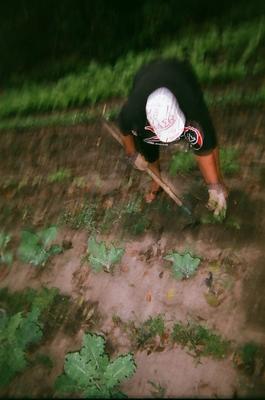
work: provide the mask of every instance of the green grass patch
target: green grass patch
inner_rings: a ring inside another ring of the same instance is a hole
[[[196,161],[192,152],[190,151],[186,151],[184,152],[176,152],[172,157],[169,164],[169,173],[173,176],[177,174],[178,173],[182,174],[181,173],[185,174],[189,173],[196,168]]]
[[[199,324],[193,323],[189,323],[185,325],[181,323],[175,323],[173,329],[171,336],[172,343],[179,343],[182,347],[186,347],[196,355],[194,356],[211,356],[214,358],[221,359],[225,357],[230,349],[230,343],[219,335],[215,333],[206,327]]]
[[[0,115],[1,119],[13,116],[24,116],[29,114],[68,110],[78,107],[88,106],[90,107],[113,98],[122,98],[126,97],[131,86],[133,77],[140,66],[154,58],[161,57],[177,56],[184,59],[188,48],[188,55],[201,83],[241,81],[247,77],[261,75],[265,66],[263,50],[263,43],[265,38],[264,17],[244,23],[239,26],[232,26],[228,25],[220,32],[215,25],[208,26],[199,33],[194,31],[186,32],[169,42],[162,48],[147,51],[137,54],[130,52],[120,59],[113,65],[106,64],[102,65],[92,62],[80,71],[66,75],[53,84],[46,85],[27,82],[21,89],[6,89],[0,98]],[[240,102],[264,103],[264,87],[257,92],[251,94],[240,92],[232,92],[220,97],[214,95],[210,99],[206,97],[208,104],[224,102]],[[61,117],[57,115],[53,121],[48,118],[45,123],[66,122],[71,123],[73,115]],[[81,114],[76,114],[76,123],[84,120],[88,116]],[[35,121],[24,121],[24,126],[39,123]],[[13,121],[9,121],[10,128]]]
[[[47,178],[48,183],[59,183],[67,181],[71,178],[71,172],[70,170],[65,168],[61,168],[56,171],[49,174]]]
[[[96,208],[97,208],[96,204],[89,201],[85,201],[81,206],[81,207],[77,209],[72,211],[67,209],[59,216],[58,223],[60,225],[66,225],[75,230],[84,229],[90,232],[94,230],[96,226]]]

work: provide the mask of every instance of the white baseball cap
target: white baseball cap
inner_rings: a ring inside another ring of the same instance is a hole
[[[158,137],[160,141],[165,142],[171,142],[179,138],[182,133],[184,129],[185,123],[185,117],[183,113],[180,108],[176,98],[170,90],[165,87],[161,87],[156,90],[150,94],[147,100],[146,105],[146,113],[148,121],[152,129]]]

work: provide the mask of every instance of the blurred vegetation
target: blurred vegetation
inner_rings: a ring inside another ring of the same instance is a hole
[[[264,104],[265,90],[261,83],[264,70],[265,9],[264,2],[257,0],[250,3],[244,0],[232,4],[225,0],[218,9],[207,0],[186,0],[185,4],[171,0],[160,1],[156,0],[135,1],[129,4],[116,0],[80,1],[65,0],[60,2],[24,0],[16,0],[3,6],[0,21],[1,78],[0,105],[1,128],[26,127],[42,125],[67,124],[87,122],[95,117],[95,112],[91,110],[76,111],[77,107],[91,107],[110,99],[122,100],[128,93],[134,74],[141,65],[155,58],[176,56],[190,60],[205,91],[206,102],[210,105],[225,106],[229,104],[253,106]],[[54,114],[42,116],[42,120],[31,119],[29,115],[48,112]],[[223,90],[215,93],[212,87],[220,84],[228,86]],[[61,115],[57,113],[75,109],[71,114]],[[253,76],[258,83],[253,88]],[[253,90],[249,91],[249,82]]]

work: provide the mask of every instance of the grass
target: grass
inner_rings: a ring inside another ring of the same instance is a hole
[[[46,125],[81,123],[86,122],[95,116],[99,117],[101,110],[93,114],[91,107],[115,97],[123,99],[128,93],[135,73],[141,65],[154,58],[159,57],[177,56],[181,58],[185,58],[188,48],[188,56],[196,72],[201,83],[207,85],[218,82],[239,82],[240,86],[243,79],[261,75],[264,68],[264,58],[262,52],[262,43],[265,37],[264,19],[262,17],[238,26],[227,25],[221,32],[213,25],[209,26],[200,32],[184,32],[177,40],[173,39],[162,48],[151,51],[151,50],[136,54],[129,52],[113,65],[100,65],[92,62],[77,73],[70,73],[52,84],[46,85],[28,82],[18,89],[8,89],[0,96],[0,113],[2,129],[21,127],[27,128]],[[255,105],[264,104],[265,90],[262,86],[257,91],[249,93],[239,89],[218,95],[212,94],[210,90],[206,95],[206,100],[209,106],[225,104],[250,104]],[[70,110],[74,107],[90,107],[89,111],[77,112],[60,115],[53,115],[34,118],[30,117],[22,118],[31,114]],[[15,120],[7,119],[15,116]]]
[[[64,182],[70,179],[71,177],[71,172],[69,169],[61,168],[56,171],[49,174],[47,178],[48,183],[59,183]]]
[[[172,157],[169,164],[169,173],[173,176],[178,173],[183,174],[187,174],[192,172],[196,167],[196,161],[192,151],[181,152],[177,151]],[[222,172],[225,176],[229,176],[234,175],[239,172],[240,168],[239,159],[239,151],[235,148],[230,147],[220,148],[220,163]]]
[[[86,229],[84,230],[91,231],[95,229],[96,223],[96,207],[95,203],[90,202],[86,201],[78,209],[73,211],[66,209],[59,217],[58,225],[66,225],[75,230],[82,229]]]
[[[195,356],[211,356],[217,359],[221,359],[225,357],[230,349],[230,343],[219,335],[215,333],[206,327],[199,324],[193,323],[189,323],[185,326],[184,324],[180,323],[175,323],[173,329],[171,336],[172,343],[178,343],[183,347],[187,347],[190,351],[194,352]]]

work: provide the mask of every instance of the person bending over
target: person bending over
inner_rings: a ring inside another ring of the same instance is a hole
[[[166,146],[184,140],[188,143],[194,154],[203,178],[208,188],[209,199],[207,205],[210,210],[218,217],[224,218],[226,213],[228,192],[222,176],[219,160],[219,152],[216,133],[199,84],[196,76],[189,62],[175,59],[162,59],[153,61],[142,67],[135,75],[130,93],[118,116],[118,126],[121,131],[126,155],[129,161],[139,170],[144,170],[148,166],[160,177],[159,152],[160,146]],[[148,203],[154,200],[161,189],[158,183],[152,180],[150,191],[146,194],[145,199]]]

